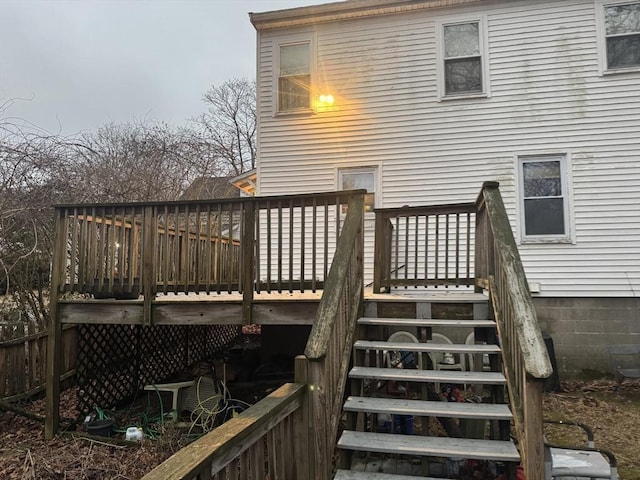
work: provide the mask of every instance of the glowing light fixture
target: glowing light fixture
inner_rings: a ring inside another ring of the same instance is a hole
[[[319,96],[319,102],[320,106],[332,106],[334,103],[334,99],[333,95],[327,94],[323,94]]]

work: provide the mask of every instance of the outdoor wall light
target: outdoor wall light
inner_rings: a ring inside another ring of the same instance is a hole
[[[334,103],[334,99],[333,95],[327,95],[323,94],[319,96],[319,105],[322,106],[332,106]]]

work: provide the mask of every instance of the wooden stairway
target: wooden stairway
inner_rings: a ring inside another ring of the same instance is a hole
[[[349,374],[352,395],[345,401],[344,410],[347,414],[347,426],[336,445],[341,451],[340,468],[334,478],[338,480],[406,480],[416,478],[457,478],[455,470],[468,459],[491,462],[504,470],[508,478],[515,478],[516,465],[520,462],[519,453],[509,436],[512,414],[505,400],[506,379],[501,371],[500,348],[496,343],[496,322],[485,319],[463,320],[431,319],[361,318],[358,322],[358,340],[354,343],[353,366]],[[462,339],[470,331],[474,332],[476,343],[434,343],[433,332],[445,330]],[[441,391],[455,387],[475,401],[443,401]],[[437,418],[450,436],[435,435],[429,428],[429,417]],[[402,337],[413,341],[381,341],[394,331],[416,332]],[[410,365],[406,368],[394,367],[391,352],[398,352]],[[458,358],[454,366],[441,363],[444,352]],[[476,366],[470,372],[469,364]],[[400,426],[404,434],[396,431]]]

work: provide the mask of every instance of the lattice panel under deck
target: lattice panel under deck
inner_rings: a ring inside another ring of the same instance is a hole
[[[241,333],[239,325],[188,326],[177,325],[165,326],[97,325],[82,324],[78,330],[78,348],[77,381],[79,387],[78,410],[79,417],[83,417],[97,406],[103,409],[113,408],[120,402],[130,397],[147,384],[161,382],[194,363],[211,356],[234,341]]]

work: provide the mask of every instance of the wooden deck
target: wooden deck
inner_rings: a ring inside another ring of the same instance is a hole
[[[150,304],[150,325],[177,325],[244,324],[243,315],[243,296],[239,293],[212,295],[190,293],[156,297]],[[141,298],[136,300],[95,299],[75,300],[61,300],[58,305],[60,322],[65,323],[112,324],[125,324],[140,325],[145,324],[145,301]],[[285,324],[312,325],[322,291],[301,293],[256,294],[251,304],[251,316],[253,324],[266,325],[281,325]]]
[[[358,317],[397,318],[397,325],[416,319],[431,323],[455,304],[464,304],[467,311],[453,315],[456,321],[495,318],[505,365],[504,376],[486,377],[489,383],[507,384],[522,461],[527,478],[541,478],[542,453],[541,408],[542,382],[552,372],[506,212],[496,182],[486,182],[476,203],[376,210],[373,291],[364,291],[363,191],[337,192],[293,196],[121,205],[68,205],[56,207],[56,239],[52,272],[51,325],[48,346],[46,437],[50,438],[58,430],[60,361],[58,348],[62,324],[179,325],[312,325],[305,353],[296,363],[296,393],[285,401],[273,400],[298,418],[285,420],[286,438],[295,438],[304,451],[291,457],[308,460],[297,473],[290,460],[269,458],[269,474],[287,479],[300,478],[328,479]],[[247,442],[238,434],[205,456],[188,452],[173,459],[170,465],[188,464],[191,473],[174,478],[192,478],[194,472],[208,478],[235,466],[236,457],[223,452],[236,451],[249,470],[265,469],[261,439],[278,442],[274,434],[261,430],[255,439],[260,447],[248,455],[236,447]],[[474,450],[478,458],[495,457],[496,452],[462,438],[432,445],[453,456]],[[417,372],[408,380],[463,383],[480,381],[464,372],[440,371],[429,374]],[[397,438],[403,449],[420,456],[424,453],[413,438]],[[506,443],[500,457],[510,461],[519,458]],[[376,376],[381,372],[359,368],[364,379]],[[271,413],[265,412],[266,424],[273,425]],[[361,440],[345,446],[357,450]],[[147,478],[168,478],[152,472]],[[132,300],[108,299],[118,295]],[[376,451],[387,451],[381,442]]]
[[[150,303],[151,312],[150,325],[177,325],[244,324],[243,309],[245,308],[243,295],[237,292],[205,293],[191,293],[159,294]],[[313,324],[317,308],[324,290],[315,291],[273,292],[254,293],[251,303],[251,323],[259,325],[309,325]],[[58,303],[59,317],[62,324],[122,324],[145,325],[144,300],[141,295],[138,299],[121,300],[113,298],[101,299],[90,298],[72,299],[60,299]],[[369,287],[364,294],[365,302],[394,303],[406,304],[419,302],[469,304],[487,302],[487,297],[482,294],[476,294],[471,291],[460,291],[403,289],[383,294],[377,294]]]

